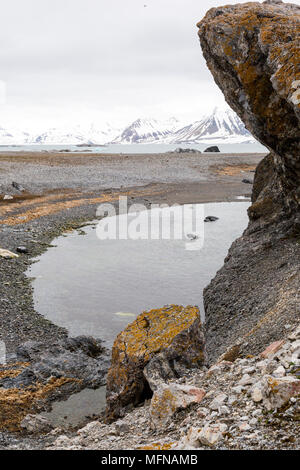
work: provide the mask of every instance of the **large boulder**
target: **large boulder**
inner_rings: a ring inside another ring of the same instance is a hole
[[[253,186],[252,205],[249,209],[250,224],[242,237],[233,244],[222,268],[204,292],[204,301],[206,313],[206,331],[207,353],[210,361],[214,360],[232,344],[241,339],[241,353],[254,354],[271,342],[281,339],[286,334],[285,325],[299,322],[299,307],[296,300],[300,279],[300,258],[299,254],[300,222],[300,73],[299,65],[300,49],[300,6],[270,0],[263,3],[250,2],[211,9],[198,25],[200,41],[205,59],[217,85],[221,88],[228,103],[244,122],[247,129],[264,145],[272,151],[257,167]]]
[[[222,90],[227,101],[244,122],[247,128],[258,140],[272,151],[275,180],[269,182],[268,189],[262,196],[270,198],[271,193],[276,196],[272,206],[280,202],[282,210],[294,213],[295,209],[299,210],[300,194],[300,85],[299,57],[300,53],[299,43],[300,37],[300,6],[269,1],[262,4],[253,2],[239,5],[232,5],[211,9],[198,25],[201,44],[204,56],[216,82]],[[274,216],[276,211],[273,206],[270,215]],[[263,162],[261,168],[265,167]],[[266,189],[264,184],[262,190]]]
[[[108,422],[120,417],[128,405],[135,405],[152,396],[154,390],[158,388],[162,382],[178,377],[187,368],[197,367],[204,362],[204,338],[199,311],[197,307],[189,306],[185,307],[172,305],[160,309],[156,309],[143,313],[123,331],[117,337],[112,348],[112,360],[107,379],[107,401],[106,418]]]

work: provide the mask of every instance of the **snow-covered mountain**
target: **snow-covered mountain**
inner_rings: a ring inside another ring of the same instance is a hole
[[[113,140],[112,143],[125,144],[149,143],[164,142],[167,137],[171,138],[178,128],[179,126],[179,121],[174,117],[166,121],[159,121],[155,119],[138,119],[125,128],[122,133]]]
[[[231,143],[256,142],[237,115],[229,108],[215,108],[212,113],[193,123],[184,126],[174,117],[164,121],[153,119],[143,119],[139,118],[123,129],[117,128],[107,123],[102,124],[95,122],[85,126],[79,125],[72,127],[60,127],[47,129],[33,135],[27,132],[14,129],[7,129],[0,126],[0,145],[44,144],[53,145],[97,144],[101,145],[113,143],[118,144],[156,143],[171,144],[216,143]]]
[[[213,112],[202,119],[180,129],[174,134],[169,142],[179,144],[183,143],[226,142],[235,142],[237,143],[254,140],[252,136],[234,111],[229,108],[215,108]]]
[[[0,145],[21,145],[31,140],[31,137],[29,133],[21,131],[17,129],[7,129],[1,126],[0,127]]]
[[[93,123],[88,126],[76,126],[70,129],[54,128],[49,129],[32,137],[32,143],[37,144],[41,144],[56,145],[60,144],[64,145],[67,144],[71,145],[82,144],[104,144],[112,140],[120,132],[120,128],[115,128],[107,123],[104,125],[98,125]]]

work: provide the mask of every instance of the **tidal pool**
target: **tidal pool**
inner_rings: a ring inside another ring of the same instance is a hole
[[[197,249],[196,245],[202,237],[201,233],[194,232],[199,239],[186,238],[187,233],[181,239],[163,240],[100,240],[97,236],[96,226],[90,225],[59,237],[52,242],[55,246],[40,256],[28,271],[28,275],[33,278],[34,300],[36,310],[54,323],[67,329],[71,336],[82,335],[90,335],[103,339],[109,348],[118,333],[142,311],[154,308],[159,308],[167,304],[198,305],[204,318],[202,294],[203,290],[221,267],[232,242],[242,234],[248,223],[247,209],[250,202],[204,204],[204,216],[215,216],[220,218],[214,222],[204,223],[204,243],[202,249]],[[192,212],[196,205],[187,208]]]

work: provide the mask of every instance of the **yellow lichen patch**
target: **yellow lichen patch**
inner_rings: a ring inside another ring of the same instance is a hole
[[[239,165],[241,164],[237,164],[235,165],[231,165],[221,166],[223,167],[213,165],[211,168],[214,172],[220,175],[229,176],[235,176],[240,174],[244,172],[248,172],[253,171],[256,169],[256,165],[247,164]]]
[[[0,371],[0,380],[6,378],[13,378],[19,376],[22,371],[22,369],[13,369],[15,370],[10,370]]]
[[[136,450],[168,450],[172,449],[176,442],[165,443],[161,443],[157,442],[159,443],[152,443],[148,445],[136,448],[138,449]]]
[[[15,431],[20,430],[20,424],[21,422],[27,414],[37,411],[43,401],[56,389],[70,382],[78,381],[77,379],[67,378],[53,378],[45,385],[37,384],[37,385],[23,389],[0,389],[0,429],[4,430]]]
[[[16,363],[10,364],[6,366],[1,366],[0,369],[0,379],[11,378],[17,377],[24,369],[24,368],[28,367],[29,363],[22,362],[18,362]]]
[[[300,78],[300,71],[299,67],[300,55],[299,43],[300,39],[300,16],[296,8],[292,15],[279,6],[275,5],[262,5],[258,3],[248,3],[235,7],[230,6],[221,7],[221,15],[215,15],[216,9],[210,10],[202,21],[198,24],[200,37],[215,43],[216,35],[223,57],[234,69],[247,97],[251,111],[261,119],[266,132],[275,135],[286,136],[285,104],[286,99],[299,108],[300,101],[293,91],[292,84],[297,82]]]
[[[165,306],[165,307],[144,312],[122,332],[118,335],[113,345],[111,366],[107,378],[107,420],[114,420],[118,415],[120,406],[126,406],[130,403],[137,404],[144,391],[145,381],[143,370],[149,362],[156,354],[163,353],[165,360],[174,359],[181,361],[186,365],[193,367],[203,363],[204,357],[204,338],[201,325],[200,313],[198,307],[192,306],[185,307],[176,305]]]
[[[121,344],[121,348],[126,350],[128,355],[138,354],[147,360],[152,353],[160,351],[162,347],[167,348],[173,340],[175,336],[179,334],[182,330],[186,330],[199,316],[199,311],[198,307],[189,306],[185,308],[181,306],[173,305],[171,307],[150,310],[149,312],[144,312],[118,336],[116,342]],[[188,344],[184,346],[187,348]]]

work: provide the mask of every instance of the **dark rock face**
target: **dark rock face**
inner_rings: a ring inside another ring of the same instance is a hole
[[[281,203],[275,211],[287,211],[292,214],[299,210],[300,194],[300,74],[299,66],[300,52],[299,46],[300,36],[300,9],[297,5],[269,2],[268,4],[250,3],[211,9],[198,25],[201,44],[204,56],[216,82],[223,92],[226,100],[244,122],[248,130],[263,144],[273,151],[275,170],[275,180],[272,184],[277,203]]]
[[[299,306],[295,298],[299,289],[300,191],[300,71],[299,67],[300,51],[300,6],[270,1],[263,3],[249,3],[212,9],[198,25],[201,45],[208,66],[216,82],[223,92],[226,100],[244,122],[246,127],[259,141],[270,149],[271,153],[258,165],[255,175],[252,198],[252,205],[249,210],[250,224],[243,236],[233,244],[223,267],[205,291],[207,349],[213,359],[221,353],[233,342],[244,338],[245,352],[254,352],[271,340],[276,339],[284,333],[284,325],[299,321]]]
[[[74,338],[67,338],[48,345],[42,342],[30,341],[17,348],[16,362],[0,366],[0,429],[15,431],[31,428],[43,424],[35,419],[23,422],[28,414],[51,410],[51,403],[56,400],[65,400],[72,394],[80,391],[85,388],[97,388],[105,384],[109,361],[108,352],[102,345],[101,341],[89,337],[82,336]]]
[[[67,396],[84,388],[96,388],[105,384],[105,379],[109,364],[107,352],[103,346],[101,340],[97,340],[90,337],[80,336],[81,337],[71,338],[49,345],[42,343],[30,341],[18,347],[16,353],[17,362],[28,364],[20,374],[13,377],[4,378],[0,380],[0,387],[7,389],[11,388],[18,389],[22,389],[37,384],[46,384],[51,377],[71,379],[68,386],[68,391]]]

